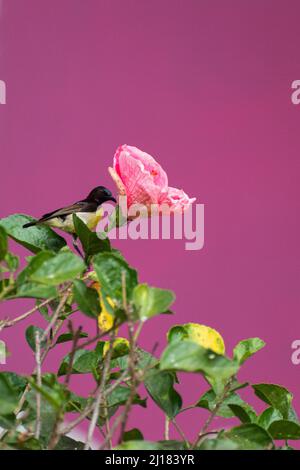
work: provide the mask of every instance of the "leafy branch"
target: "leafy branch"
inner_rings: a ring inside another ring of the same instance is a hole
[[[29,218],[23,215],[14,215],[0,221],[0,299],[13,305],[15,299],[29,298],[37,303],[30,310],[17,316],[0,320],[0,330],[11,327],[22,328],[22,321],[31,318],[33,323],[24,332],[28,346],[32,349],[35,365],[31,375],[27,376],[8,371],[0,373],[0,423],[3,430],[0,435],[0,446],[4,449],[128,449],[262,449],[285,448],[277,442],[284,439],[290,448],[290,440],[300,440],[300,423],[292,404],[292,395],[285,387],[268,383],[252,384],[238,382],[238,374],[244,363],[266,346],[260,338],[249,338],[238,343],[229,357],[225,353],[225,344],[220,334],[208,326],[192,323],[172,326],[167,335],[167,343],[161,355],[156,354],[157,343],[149,353],[140,346],[140,332],[155,315],[170,314],[175,297],[172,291],[139,283],[137,271],[130,266],[119,252],[111,247],[108,240],[101,240],[74,216],[74,222],[85,256],[84,261],[67,247],[65,241],[49,228],[35,227],[23,231],[22,226]],[[166,418],[165,425],[157,442],[144,441],[143,431],[137,428],[128,429],[128,421],[134,406],[147,407],[150,400],[157,405]],[[183,407],[183,400],[176,387],[181,377],[181,372],[198,374],[209,387],[197,402]],[[209,413],[200,430],[192,429],[193,440],[179,423],[178,416],[187,411],[193,413],[200,407]],[[55,374],[46,371],[45,360],[54,349],[58,351],[62,343],[69,343],[69,353],[63,357]],[[94,384],[87,397],[73,392],[75,375],[90,376]],[[265,405],[264,411],[260,414],[240,396],[240,390],[248,386]],[[19,259],[9,249],[9,237],[31,251],[32,255],[19,263]],[[215,417],[235,418],[237,422],[233,428],[225,430],[210,430]],[[83,423],[89,424],[84,442],[75,441],[68,435]],[[96,334],[88,334],[77,324],[96,326]],[[119,336],[120,326],[127,328],[126,338]],[[36,317],[44,322],[44,328],[34,325]],[[171,439],[174,431],[177,437],[176,441]]]

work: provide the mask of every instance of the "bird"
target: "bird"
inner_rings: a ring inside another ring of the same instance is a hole
[[[77,252],[82,256],[82,254],[77,244],[77,236],[73,220],[73,213],[84,222],[91,231],[96,227],[102,216],[103,211],[102,210],[101,205],[106,202],[111,201],[117,203],[116,199],[112,195],[111,191],[103,186],[97,186],[96,188],[92,189],[86,198],[78,201],[70,205],[45,214],[37,220],[24,224],[23,228],[28,228],[42,224],[55,228],[56,228],[73,235],[73,245]]]

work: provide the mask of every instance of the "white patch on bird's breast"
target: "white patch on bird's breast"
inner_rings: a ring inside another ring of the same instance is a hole
[[[87,225],[89,229],[93,230],[95,228],[102,217],[103,216],[103,212],[102,208],[99,207],[96,212],[90,213],[92,212],[81,212],[76,215]]]
[[[44,222],[47,225],[54,228],[58,228],[66,232],[73,233],[75,232],[73,221],[72,214],[70,214],[63,218],[59,217],[54,218]]]
[[[57,228],[69,233],[75,233],[75,230],[73,220],[73,214],[68,214],[65,218],[57,217],[45,222],[48,225],[52,227]],[[77,212],[76,215],[79,218],[87,225],[90,230],[92,230],[96,227],[102,216],[103,212],[100,207],[96,212]]]

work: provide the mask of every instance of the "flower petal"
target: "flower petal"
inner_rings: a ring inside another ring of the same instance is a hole
[[[169,186],[166,196],[162,198],[163,199],[159,202],[162,204],[168,204],[172,212],[181,212],[188,209],[192,203],[197,199],[195,198],[189,198],[189,196],[181,189],[170,187]]]
[[[125,186],[129,207],[134,203],[138,203],[148,205],[152,203],[158,203],[160,198],[167,193],[167,188],[168,180],[166,174],[160,165],[156,162],[154,158],[134,147],[123,145],[117,149],[114,158],[114,168]]]
[[[109,167],[108,170],[111,176],[117,187],[118,193],[119,195],[124,196],[126,195],[126,189],[121,179],[116,171],[111,167]]]

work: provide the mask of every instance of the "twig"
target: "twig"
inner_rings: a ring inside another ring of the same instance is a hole
[[[41,341],[45,340],[56,322],[62,309],[66,302],[69,295],[69,286],[68,285],[67,290],[62,297],[53,315],[52,315],[50,323],[48,324],[46,329],[45,329],[41,339]]]
[[[98,334],[92,338],[76,346],[75,352],[78,350],[82,349],[87,346],[89,346],[100,339],[101,339],[105,336],[109,335],[111,333],[115,332],[116,330],[120,325],[120,323],[116,322],[115,323],[112,328],[111,328],[108,330]]]
[[[55,448],[56,446],[59,441],[60,437],[59,429],[60,425],[63,420],[64,415],[63,414],[63,410],[61,407],[57,412],[55,421],[48,445],[47,449],[50,450],[56,449]]]
[[[15,325],[17,323],[25,319],[29,316],[34,313],[42,307],[49,304],[50,303],[54,300],[56,299],[59,294],[62,294],[67,288],[68,290],[70,286],[69,284],[67,285],[62,288],[57,296],[55,296],[45,300],[38,305],[35,306],[35,307],[16,318],[11,320],[8,318],[5,320],[0,321],[0,331],[5,328],[11,327]]]
[[[99,387],[92,410],[93,412],[90,424],[88,430],[87,438],[85,443],[84,450],[90,450],[93,436],[99,415],[99,409],[101,404],[102,396],[102,387]]]
[[[72,421],[65,425],[61,425],[61,427],[59,431],[61,436],[69,433],[70,432],[81,423],[84,419],[88,417],[89,414],[93,411],[94,403],[94,402],[86,406],[82,413],[76,418]]]
[[[54,330],[52,338],[48,343],[46,347],[41,356],[41,364],[44,364],[43,363],[52,347],[53,347],[56,341],[55,337],[59,330],[63,324],[63,320],[58,320],[57,323],[56,328],[54,328]],[[26,396],[30,389],[31,388],[29,382],[26,386],[24,391],[19,401],[19,403],[15,411],[15,415],[17,415],[21,410],[25,402]],[[33,372],[34,375],[36,372],[36,367]],[[39,341],[42,341],[41,337]]]
[[[190,446],[190,445],[184,433],[181,428],[178,424],[175,418],[173,418],[172,421],[172,423],[179,434],[183,440],[184,440],[187,447],[188,449]]]
[[[80,415],[72,421],[62,427],[60,434],[63,435],[67,434],[71,431],[77,426],[86,418],[87,418],[93,409],[94,402],[90,404],[86,406],[86,407]],[[128,370],[126,369],[116,381],[105,390],[105,394],[108,395],[121,383],[126,380],[127,374],[128,374]],[[99,390],[98,386],[95,393]]]
[[[104,409],[105,421],[105,425],[106,435],[109,435],[110,437],[110,423],[107,408],[107,404],[106,397],[103,401]],[[109,437],[108,442],[108,446],[109,450],[112,450],[113,445],[112,444],[112,439],[113,438]],[[104,437],[106,437],[105,434]]]
[[[106,445],[111,439],[115,431],[119,425],[121,426],[119,439],[118,442],[120,443],[122,442],[129,414],[133,401],[134,397],[136,393],[136,389],[139,384],[139,380],[143,380],[137,378],[135,369],[136,363],[136,342],[141,326],[137,331],[135,336],[134,333],[134,327],[133,323],[128,307],[127,303],[126,284],[126,280],[125,273],[123,270],[122,275],[122,286],[123,308],[127,316],[128,320],[128,328],[130,348],[129,352],[128,365],[128,369],[131,379],[131,385],[130,394],[125,404],[124,410],[122,414],[116,418],[111,428],[107,433],[106,439],[100,444],[99,450],[104,449]]]
[[[115,431],[124,418],[125,414],[125,410],[122,414],[117,417],[112,426],[110,431],[107,435],[106,438],[101,444],[98,449],[99,450],[101,450],[105,448],[107,443],[112,437]]]
[[[215,430],[216,431],[208,431],[201,435],[200,440],[199,438],[197,446],[198,445],[200,445],[205,438],[210,435],[210,436],[217,435],[219,431]]]
[[[206,434],[212,422],[220,408],[223,402],[226,398],[228,393],[230,390],[233,378],[232,376],[228,381],[224,388],[223,392],[218,400],[215,405],[208,418],[201,429],[195,442],[192,447],[192,449],[193,449],[198,446],[204,434]]]
[[[57,320],[57,322],[55,326],[53,328],[53,332],[47,343],[46,347],[43,352],[41,358],[42,363],[43,363],[47,356],[50,350],[54,347],[56,343],[57,335],[62,326],[63,326],[64,320]]]
[[[71,321],[69,321],[68,324],[69,330],[73,337],[72,344],[72,348],[69,359],[68,369],[65,378],[65,385],[68,386],[69,384],[72,372],[75,354],[76,347],[79,339],[80,338],[80,334],[82,330],[82,326],[80,326],[74,334],[73,326]]]
[[[165,423],[164,438],[165,440],[169,440],[169,430],[170,420],[168,416],[166,414],[165,419]]]
[[[134,335],[134,342],[136,343],[141,332],[142,328],[144,324],[142,321],[138,324],[138,326]]]
[[[135,352],[136,345],[136,341],[134,333],[134,326],[128,307],[127,303],[126,284],[126,280],[125,273],[126,272],[122,271],[122,284],[123,306],[125,312],[127,316],[128,322],[128,332],[130,347],[129,352],[128,363],[128,367],[131,378],[130,394],[125,404],[123,416],[121,423],[120,435],[118,441],[119,445],[123,440],[124,435],[129,415],[136,392],[136,389],[139,383],[139,381],[136,376],[136,350]]]
[[[87,438],[85,445],[84,450],[88,450],[91,448],[91,444],[96,425],[98,420],[100,408],[106,381],[106,377],[110,367],[110,363],[112,355],[113,349],[113,344],[115,335],[113,333],[110,338],[109,349],[105,356],[104,361],[101,380],[99,388],[96,394],[94,405],[93,412],[90,424],[88,431]]]
[[[37,385],[40,389],[42,385],[41,370],[41,353],[40,340],[39,331],[35,331],[35,349],[36,371],[36,376]],[[38,441],[40,435],[41,427],[41,395],[39,391],[37,391],[36,394],[36,418],[35,437]]]
[[[12,320],[8,319],[4,320],[0,322],[0,331],[5,328],[11,327],[15,325],[17,323],[25,319],[32,314],[36,312],[39,308],[44,306],[48,304],[55,299],[55,296],[44,301],[30,310]]]
[[[179,411],[177,414],[180,414],[184,412],[189,410],[197,408],[196,407],[196,405],[191,405],[186,407],[185,407],[180,410]]]
[[[48,446],[48,450],[54,450],[61,436],[60,431],[60,426],[64,419],[64,409],[62,405],[57,413],[56,418],[51,436],[49,442]],[[76,345],[79,338],[82,327],[79,327],[77,331],[73,334],[74,333],[72,323],[70,320],[68,324],[70,332],[73,336],[72,350],[71,350],[67,373],[65,379],[65,385],[67,386],[69,383],[72,371],[73,364]],[[61,302],[63,306],[65,304]],[[59,306],[58,309],[59,311]]]
[[[9,292],[15,288],[14,281],[14,279],[10,277],[11,278],[6,278],[9,282],[9,284],[5,287],[3,289],[1,293],[0,294],[0,301],[2,301]]]
[[[100,450],[104,449],[109,440],[110,439],[111,439],[115,431],[118,427],[123,421],[127,414],[127,410],[124,410],[116,419],[113,424],[111,428],[109,433],[107,433],[106,439],[102,442],[98,449],[99,450]],[[148,368],[147,365],[143,371],[143,374],[140,376],[138,384],[144,380],[144,377],[147,372],[152,366],[150,364]],[[118,384],[118,382],[121,378],[122,376],[113,384],[113,385],[106,390],[106,394],[110,393]],[[153,348],[152,353],[154,353],[158,345],[156,342]],[[124,378],[121,380],[125,381],[126,378],[125,373],[126,371],[123,372]]]
[[[128,309],[127,306],[127,300],[126,283],[126,273],[123,269],[121,273],[122,291],[122,295],[123,307],[125,311],[126,313]]]
[[[123,382],[125,382],[131,377],[128,377],[128,369],[126,368],[122,373],[120,377],[111,385],[105,390],[105,394],[108,395],[120,384]]]

